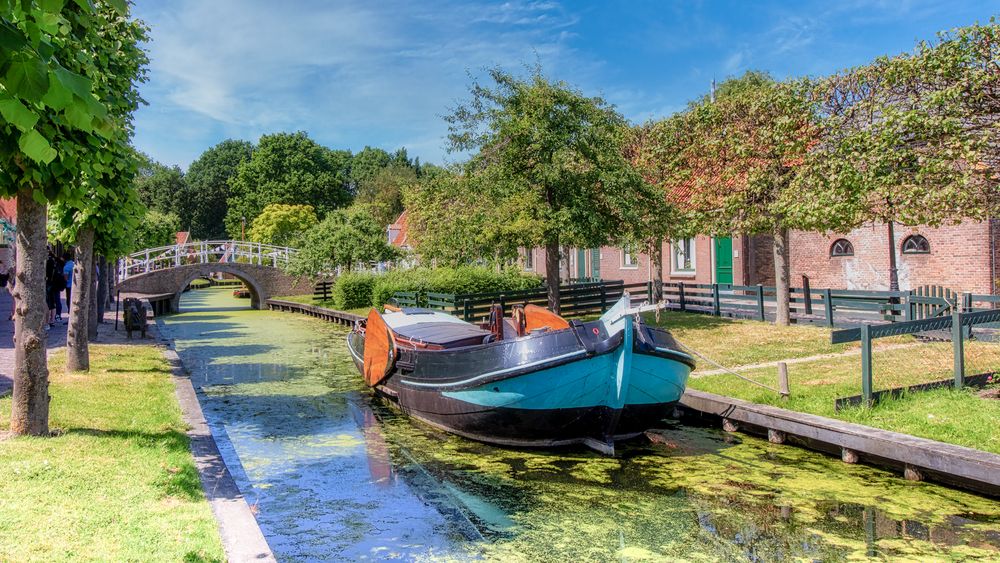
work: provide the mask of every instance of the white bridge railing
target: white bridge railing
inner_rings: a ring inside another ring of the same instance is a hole
[[[119,279],[123,280],[138,275],[188,264],[237,263],[264,265],[278,267],[286,265],[291,257],[296,253],[296,249],[253,242],[227,240],[217,241],[201,241],[142,250],[128,255],[119,262]]]

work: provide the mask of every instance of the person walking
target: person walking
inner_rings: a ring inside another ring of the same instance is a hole
[[[0,260],[0,295],[7,290],[8,283],[10,279],[10,274],[8,265],[4,261]]]
[[[54,290],[54,280],[56,268],[55,258],[50,246],[46,262],[45,273],[45,286],[46,304],[48,308],[48,325],[50,328],[55,326],[55,315],[56,301],[58,297]]]
[[[67,252],[65,253],[63,258],[65,263],[63,267],[62,273],[65,280],[65,300],[67,311],[67,319],[66,323],[68,324],[69,311],[71,307],[71,297],[73,273],[75,263],[71,254]]]

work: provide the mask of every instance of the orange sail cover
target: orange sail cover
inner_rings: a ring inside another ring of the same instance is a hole
[[[547,328],[550,330],[559,330],[569,328],[569,324],[566,320],[545,308],[530,304],[524,306],[524,312],[526,319],[526,325],[525,330],[529,333],[534,330],[541,328]]]
[[[365,332],[365,345],[363,363],[364,379],[369,386],[375,386],[387,377],[391,370],[395,357],[395,344],[393,334],[377,310],[373,308],[368,315]]]

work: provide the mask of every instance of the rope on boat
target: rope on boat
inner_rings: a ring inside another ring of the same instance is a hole
[[[742,375],[737,372],[718,363],[696,350],[679,341],[677,341],[681,348],[725,372],[745,381],[776,393],[781,394],[779,390]]]

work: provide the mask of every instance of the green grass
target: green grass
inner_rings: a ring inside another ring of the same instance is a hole
[[[201,278],[197,278],[191,281],[188,285],[194,288],[204,288],[210,286],[211,282],[209,280]]]
[[[764,404],[820,415],[984,450],[1000,454],[1000,401],[981,398],[972,390],[943,389],[911,393],[899,399],[888,399],[871,408],[853,408],[835,412],[835,399],[860,394],[860,354],[788,364],[791,397],[783,399],[775,393],[729,374],[697,376],[715,367],[702,362],[688,384],[692,388]],[[830,346],[828,329],[806,326],[781,327],[754,321],[735,321],[691,314],[669,313],[661,320],[678,339],[728,367],[849,350],[845,345]],[[953,360],[950,343],[918,343],[909,336],[877,340],[872,360],[875,390],[907,386],[952,378]],[[1000,345],[983,342],[966,343],[967,373],[985,372],[1000,368]],[[740,371],[741,375],[775,388],[778,384],[776,366]]]
[[[63,371],[63,354],[57,351],[51,358],[51,426],[56,436],[48,438],[17,437],[0,441],[0,560],[107,560],[222,561],[224,556],[215,521],[200,485],[166,362],[156,347],[91,345],[91,373],[71,376]],[[0,400],[0,431],[9,429],[10,397]]]

